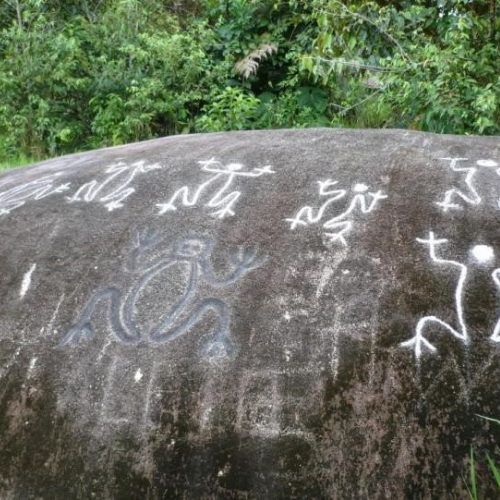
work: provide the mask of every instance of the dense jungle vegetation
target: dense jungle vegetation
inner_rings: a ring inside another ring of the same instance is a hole
[[[399,127],[444,133],[471,134],[500,134],[500,28],[496,0],[343,0],[0,0],[0,161],[16,162],[172,134],[212,131],[294,127]]]

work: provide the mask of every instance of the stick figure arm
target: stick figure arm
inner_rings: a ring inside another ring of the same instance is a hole
[[[361,205],[361,209],[363,213],[369,213],[374,210],[379,200],[387,199],[389,195],[383,194],[380,190],[374,193],[370,192],[368,193],[372,199],[366,207],[364,203]]]
[[[491,340],[495,342],[500,342],[500,319],[499,317],[495,326],[493,333],[490,337],[490,341]],[[500,268],[498,268],[494,270],[492,274],[492,278],[499,291],[500,291]]]
[[[265,174],[272,174],[276,172],[272,170],[270,165],[268,165],[264,167],[257,167],[250,171],[232,170],[219,170],[215,169],[211,170],[207,169],[209,171],[223,173],[227,174],[230,173],[234,177],[250,177],[252,178],[259,177]]]
[[[290,229],[295,229],[298,225],[307,226],[313,218],[313,208],[308,206],[301,208],[297,213],[294,218],[289,218],[285,219],[286,222],[290,222]]]
[[[275,173],[270,165],[267,165],[263,167],[258,167],[249,172],[241,172],[241,175],[249,177],[259,177],[266,174],[271,174]]]

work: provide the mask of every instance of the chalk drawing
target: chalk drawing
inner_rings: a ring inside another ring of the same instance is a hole
[[[66,198],[70,202],[91,202],[95,201],[103,204],[110,212],[116,209],[124,207],[123,201],[135,192],[135,188],[130,186],[138,174],[145,173],[162,168],[159,164],[146,164],[145,161],[138,161],[128,165],[125,161],[120,161],[108,167],[104,172],[109,175],[104,179],[99,181],[95,179],[85,184],[78,189],[73,196]]]
[[[279,382],[279,377],[280,373],[274,370],[266,370],[266,371],[254,374],[250,373],[246,374],[242,379],[239,391],[238,403],[236,415],[236,429],[240,432],[246,428],[248,432],[272,437],[280,434],[282,427],[280,421],[280,417],[282,402],[280,397]],[[263,386],[257,394],[253,394],[255,387]]]
[[[346,299],[341,305],[335,305],[333,309],[333,316],[331,326],[321,329],[321,342],[328,354],[328,359],[329,369],[334,382],[338,379],[341,369],[343,342],[348,339],[355,340],[368,338],[369,342],[369,354],[368,377],[369,386],[372,387],[374,382],[376,358],[377,353],[376,348],[378,340],[377,335],[379,329],[378,318],[379,312],[376,299],[372,294],[350,299]],[[369,315],[366,320],[356,320],[355,326],[346,322],[349,313],[364,298],[374,304]],[[382,295],[383,290],[379,291]]]
[[[476,245],[471,249],[471,253],[474,258],[477,262],[482,264],[491,261],[494,257],[494,253],[493,249],[489,246],[485,245]]]
[[[369,192],[369,187],[363,183],[355,184],[352,188],[353,196],[350,201],[347,208],[340,213],[329,219],[323,222],[326,210],[332,206],[336,201],[344,199],[348,196],[349,191],[345,189],[333,189],[339,182],[328,179],[325,181],[318,181],[319,187],[319,196],[327,197],[326,201],[317,209],[313,207],[309,206],[302,207],[293,218],[286,219],[290,224],[290,229],[293,230],[299,226],[306,226],[322,222],[322,227],[327,230],[323,234],[332,242],[338,242],[347,247],[346,234],[352,230],[354,223],[354,216],[357,212],[362,214],[366,214],[370,213],[377,208],[379,201],[388,197],[379,190],[375,192]]]
[[[457,330],[447,323],[435,316],[427,316],[420,319],[417,325],[415,335],[409,340],[401,343],[401,346],[413,348],[418,361],[422,353],[422,348],[426,348],[429,352],[437,352],[436,347],[429,342],[424,336],[424,332],[429,325],[436,325],[443,328],[461,341],[466,345],[469,341],[467,329],[464,317],[463,306],[463,291],[468,271],[468,267],[462,263],[452,260],[443,259],[436,256],[436,247],[445,244],[449,240],[443,239],[436,239],[433,232],[429,232],[429,239],[423,239],[417,238],[418,242],[428,246],[430,256],[433,262],[441,265],[452,266],[459,270],[459,276],[454,296],[455,302],[455,310],[457,321],[459,326]]]
[[[30,267],[30,268],[24,275],[21,285],[20,293],[19,293],[21,300],[25,296],[31,285],[31,279],[32,275],[36,268],[36,263]]]
[[[134,376],[134,380],[137,384],[143,377],[143,374],[140,368],[135,372]]]
[[[494,331],[490,338],[492,341],[496,342],[500,342],[500,319],[499,319],[496,324]],[[492,274],[492,278],[495,284],[499,291],[500,291],[500,268],[498,268],[494,270]]]
[[[62,173],[55,173],[11,188],[0,193],[0,216],[9,214],[14,210],[24,205],[31,200],[40,200],[49,196],[69,190],[70,183],[58,184],[56,182]]]
[[[18,347],[15,352],[9,360],[0,367],[0,379],[8,372],[11,367],[17,363],[17,359],[21,351],[21,347]]]
[[[244,370],[241,375],[236,412],[235,429],[239,434],[248,434],[271,438],[292,436],[309,441],[314,441],[314,435],[308,430],[306,422],[313,412],[313,408],[307,407],[307,402],[321,400],[324,389],[324,379],[318,376],[317,370],[311,367],[294,369],[284,370],[269,369],[252,371]]]
[[[38,358],[37,357],[33,357],[30,361],[29,366],[27,372],[27,376],[28,380],[32,376],[34,369],[35,371],[35,366],[37,362]]]
[[[157,367],[155,362],[153,361],[151,365],[149,376],[149,380],[147,384],[146,395],[145,402],[143,406],[144,410],[142,415],[143,427],[144,429],[148,425],[152,425],[151,418],[151,412],[156,406],[157,400],[160,394],[156,388],[157,382]]]
[[[213,241],[202,237],[188,237],[177,240],[169,250],[143,269],[138,269],[138,261],[141,253],[159,244],[162,240],[155,231],[145,230],[140,233],[131,252],[132,268],[136,277],[135,284],[125,292],[114,286],[108,286],[93,295],[83,310],[75,324],[70,328],[62,340],[61,345],[76,343],[83,339],[92,339],[94,335],[91,318],[97,305],[104,300],[109,300],[111,304],[110,319],[112,331],[121,342],[135,345],[144,339],[144,334],[136,321],[136,304],[139,296],[154,278],[162,277],[162,273],[175,271],[172,266],[188,267],[187,286],[169,313],[161,316],[159,323],[147,331],[147,340],[157,344],[168,343],[188,332],[206,314],[211,313],[216,319],[212,340],[205,345],[204,351],[208,358],[217,358],[223,355],[229,355],[233,352],[229,328],[230,317],[228,306],[225,301],[214,297],[196,301],[197,291],[201,282],[205,282],[215,288],[225,287],[235,283],[245,274],[264,262],[254,249],[242,249],[230,254],[232,269],[228,276],[221,278],[216,277],[211,267],[210,260],[213,250]]]
[[[450,161],[449,166],[452,171],[463,175],[463,179],[466,187],[462,189],[452,188],[446,191],[443,200],[436,203],[439,206],[446,212],[450,209],[459,209],[464,208],[462,204],[457,203],[459,198],[468,205],[477,206],[482,203],[482,199],[474,183],[475,177],[479,169],[477,167],[486,168],[493,168],[498,166],[498,163],[492,160],[481,159],[476,161],[476,167],[459,166],[459,162],[468,161],[468,158],[441,158],[441,160]]]
[[[123,373],[129,372],[129,368],[126,363],[120,364],[120,357],[114,357],[110,366],[108,372],[104,386],[105,386],[103,401],[101,408],[101,418],[105,423],[120,424],[125,424],[129,422],[130,418],[136,416],[127,411],[127,404],[124,404],[123,399],[124,386],[123,381]],[[128,389],[126,394],[130,407],[137,410],[137,405],[132,404],[133,393]],[[119,384],[116,383],[118,378]]]
[[[265,175],[275,173],[269,165],[262,167],[255,168],[251,171],[243,171],[244,165],[237,163],[231,163],[225,166],[220,162],[213,159],[198,162],[201,166],[201,171],[213,174],[207,180],[195,188],[184,186],[180,188],[175,192],[167,203],[157,204],[160,215],[164,214],[169,211],[176,211],[178,207],[175,202],[180,199],[180,203],[186,207],[191,207],[197,205],[203,194],[208,193],[209,199],[205,202],[204,206],[215,209],[212,215],[222,218],[235,215],[234,206],[242,193],[238,190],[231,191],[234,181],[238,178],[255,178]]]
[[[200,433],[210,432],[214,427],[214,419],[218,409],[222,408],[224,401],[224,393],[221,389],[225,377],[224,370],[210,369],[205,372],[203,381],[198,392],[198,405],[197,418]]]
[[[46,329],[43,327],[40,332],[41,335],[46,330],[47,334],[56,333],[56,331],[53,331],[54,324],[58,316],[60,307],[65,297],[65,293],[63,292],[56,306],[51,318],[50,319]]]
[[[114,355],[99,367],[99,372],[103,374],[107,372],[98,394],[100,401],[94,407],[99,410],[99,417],[105,428],[111,426],[124,427],[133,426],[135,438],[142,442],[148,442],[150,429],[156,425],[155,412],[163,392],[158,389],[158,371],[162,374],[169,371],[169,364],[162,363],[161,371],[157,369],[157,363],[151,359],[146,361],[139,356],[130,357],[119,355]]]

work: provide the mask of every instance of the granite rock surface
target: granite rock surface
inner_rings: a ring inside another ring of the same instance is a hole
[[[467,471],[470,445],[477,451],[482,495],[493,495],[483,456],[495,453],[500,429],[476,415],[500,418],[500,138],[443,136],[398,130],[370,131],[315,129],[224,133],[172,137],[59,158],[0,175],[0,498],[305,499],[466,498],[463,476]]]

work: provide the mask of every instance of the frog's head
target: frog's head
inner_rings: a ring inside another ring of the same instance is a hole
[[[186,238],[178,241],[174,246],[172,253],[173,258],[180,259],[188,259],[197,260],[205,257],[210,254],[212,247],[211,241],[199,238]]]

